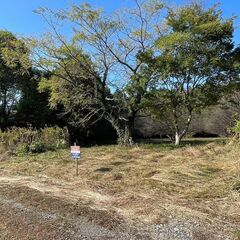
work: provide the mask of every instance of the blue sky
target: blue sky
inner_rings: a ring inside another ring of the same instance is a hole
[[[48,7],[54,9],[64,8],[69,6],[73,3],[87,2],[83,0],[2,0],[0,4],[0,29],[5,29],[17,34],[30,36],[33,35],[38,35],[46,31],[47,28],[40,16],[36,15],[33,10],[39,7]],[[240,0],[201,0],[206,6],[210,6],[214,4],[219,2],[221,4],[220,7],[224,13],[224,17],[230,17],[233,15],[239,16],[236,22],[236,30],[234,38],[236,43],[240,43]],[[132,5],[133,0],[88,0],[88,2],[95,6],[102,7],[109,12],[113,11],[119,8]],[[173,5],[178,4],[183,4],[188,2],[188,0],[168,0],[167,2]]]

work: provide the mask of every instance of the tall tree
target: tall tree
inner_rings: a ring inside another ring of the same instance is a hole
[[[43,77],[48,78],[51,76],[47,76],[42,72],[36,69],[29,70],[29,75],[24,78],[21,85],[21,93],[19,97],[20,98],[16,106],[16,113],[14,116],[14,125],[22,127],[26,127],[30,125],[37,128],[41,128],[46,126],[60,124],[62,123],[62,118],[60,121],[57,115],[60,113],[60,109],[53,110],[50,108],[48,99],[49,97],[49,92],[47,91],[43,92],[39,92],[38,87],[39,82]]]
[[[96,122],[103,118],[107,105],[103,103],[105,99],[111,93],[102,83],[96,72],[94,74],[94,68],[89,57],[80,50],[75,49],[74,58],[73,60],[64,49],[66,47],[54,48],[54,50],[59,59],[59,51],[61,51],[61,59],[55,62],[55,67],[50,73],[50,78],[42,78],[38,88],[42,91],[47,89],[50,93],[49,103],[52,108],[56,108],[63,105],[63,109],[61,115],[68,119],[68,121],[72,126],[77,127],[88,128]]]
[[[40,53],[37,61],[38,65],[50,65],[59,61],[59,51],[56,56],[56,46],[64,46],[65,52],[71,60],[76,62],[79,67],[79,61],[75,56],[75,47],[69,47],[73,44],[89,55],[94,67],[94,71],[87,65],[82,62],[80,67],[101,85],[101,105],[92,104],[96,107],[95,113],[98,113],[110,122],[116,130],[120,143],[127,145],[132,142],[134,123],[135,117],[142,109],[142,102],[148,90],[149,79],[144,79],[139,76],[140,70],[144,62],[139,59],[138,55],[148,49],[154,48],[154,43],[160,35],[160,27],[163,5],[161,1],[148,1],[142,2],[135,0],[136,6],[134,9],[129,9],[113,16],[108,16],[101,10],[92,8],[89,4],[75,5],[68,11],[63,10],[56,13],[48,9],[40,8],[37,12],[43,16],[51,28],[51,31],[47,38],[58,42],[52,45],[43,41],[41,45],[44,49],[45,54]],[[59,20],[67,20],[68,24],[72,25],[74,34],[69,44],[59,30]],[[109,88],[113,94],[108,96]]]
[[[187,132],[193,116],[193,112],[199,111],[203,108],[217,103],[220,98],[222,93],[225,88],[233,78],[234,59],[233,54],[234,45],[233,42],[233,19],[223,19],[221,11],[214,7],[205,10],[200,4],[192,4],[178,9],[169,9],[166,19],[166,23],[167,29],[165,34],[159,38],[156,44],[160,53],[159,55],[148,53],[142,56],[148,64],[147,70],[154,79],[154,89],[151,96],[152,100],[150,106],[153,114],[165,118],[172,127],[171,139],[178,145]]]
[[[29,53],[23,42],[19,40],[11,33],[7,31],[0,31],[0,128],[3,129],[8,125],[9,118],[12,113],[17,101],[19,100],[21,88],[22,81],[26,74],[30,66],[30,62],[28,57]]]

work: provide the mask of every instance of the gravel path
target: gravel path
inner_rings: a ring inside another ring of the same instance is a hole
[[[29,221],[29,226],[32,219],[40,225],[49,225],[47,224],[55,225],[56,231],[59,232],[59,239],[106,239],[117,239],[121,240],[128,239],[137,239],[134,235],[127,232],[121,232],[114,230],[110,230],[99,225],[89,221],[87,217],[80,216],[76,218],[72,218],[69,216],[63,216],[59,214],[40,211],[34,207],[27,207],[22,204],[11,199],[7,199],[0,196],[0,209],[5,208],[8,212],[8,216],[4,216],[9,219],[9,218],[14,217],[16,221],[17,218],[24,219]],[[38,236],[40,237],[35,239],[44,239],[45,234],[43,231],[43,236]],[[0,231],[0,239],[4,239],[1,235],[1,228]],[[18,226],[21,228],[24,226]],[[1,225],[4,223],[0,223]]]
[[[234,232],[239,226],[236,226],[222,223],[220,226],[212,226],[210,222],[202,222],[195,219],[174,218],[170,216],[167,223],[155,225],[151,225],[136,223],[132,226],[122,221],[110,227],[105,226],[104,219],[101,223],[93,221],[95,217],[101,218],[101,212],[97,215],[91,216],[92,212],[86,214],[82,212],[75,214],[72,208],[72,203],[63,207],[61,203],[58,199],[65,194],[69,194],[67,185],[64,192],[59,191],[60,186],[50,186],[47,189],[47,182],[39,179],[34,179],[31,177],[8,177],[0,176],[0,210],[1,214],[0,219],[0,240],[16,239],[57,240],[69,240],[100,239],[105,240],[109,239],[116,240],[140,240],[142,239],[151,240],[229,240],[238,239]],[[80,194],[85,194],[90,200],[91,194],[87,194],[83,192],[72,192],[72,197],[78,198]],[[108,197],[102,197],[101,201],[108,201]],[[27,200],[26,194],[33,197]],[[65,203],[69,196],[63,197]]]

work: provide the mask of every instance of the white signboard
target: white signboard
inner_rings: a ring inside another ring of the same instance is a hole
[[[81,156],[80,146],[71,146],[71,154],[72,158],[77,159],[79,159]]]

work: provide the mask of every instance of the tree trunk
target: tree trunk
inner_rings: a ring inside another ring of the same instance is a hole
[[[106,119],[111,123],[111,124],[116,131],[117,135],[117,141],[119,145],[124,146],[132,146],[134,143],[133,139],[134,123],[135,118],[133,117],[128,118],[130,119],[125,120],[121,120],[110,117]]]
[[[175,140],[174,138],[175,142],[175,146],[179,146],[182,139],[186,134],[189,128],[192,118],[192,114],[190,111],[185,127],[180,134],[178,130],[176,130],[175,136]]]
[[[2,130],[6,128],[7,124],[8,117],[7,112],[7,91],[5,90],[3,94],[3,97],[1,109],[1,117],[0,121],[1,119],[0,123],[1,121],[1,126],[0,126]]]
[[[133,137],[133,129],[134,131],[133,127],[134,125],[133,123],[128,121],[129,122],[125,122],[124,126],[119,128],[118,128],[117,132],[118,138],[118,144],[124,146],[132,146],[134,144]]]
[[[130,145],[133,145],[134,141],[134,129],[135,117],[134,115],[130,117],[129,117],[127,122],[126,125],[126,130],[124,130],[128,132],[128,136],[129,138],[128,140]]]
[[[181,138],[182,138],[178,132],[176,132],[175,137],[175,146],[179,146],[180,144]]]

